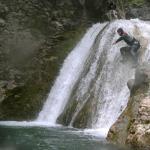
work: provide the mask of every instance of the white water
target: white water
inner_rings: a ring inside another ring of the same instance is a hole
[[[106,24],[107,23],[101,24],[98,23],[91,28],[89,30],[78,44],[72,51],[68,56],[65,61],[58,77],[57,78],[55,83],[51,90],[51,91],[45,104],[44,105],[43,110],[41,111],[37,120],[39,121],[43,121],[50,122],[53,124],[57,123],[56,122],[57,117],[60,115],[64,108],[69,98],[74,86],[78,79],[83,69],[84,65],[85,62],[90,53],[90,49],[97,35],[100,31]],[[54,107],[49,107],[52,106]]]
[[[140,57],[140,64],[143,61],[150,61],[150,26],[149,24],[135,19],[136,20],[121,20],[111,23],[109,27],[104,31],[97,50],[93,50],[92,47],[97,36],[100,31],[107,24],[97,24],[90,28],[83,38],[67,57],[64,63],[59,75],[56,80],[45,103],[43,108],[38,117],[34,122],[1,122],[0,124],[10,125],[14,124],[27,125],[25,124],[34,125],[45,125],[49,126],[56,125],[56,121],[58,117],[63,111],[69,99],[75,85],[80,78],[84,68],[86,61],[93,51],[95,57],[91,64],[89,70],[79,83],[79,88],[76,93],[78,95],[78,99],[82,100],[85,94],[90,95],[90,91],[94,93],[93,99],[97,100],[96,101],[96,111],[92,115],[92,129],[87,129],[84,131],[88,134],[94,133],[93,134],[106,136],[109,129],[112,124],[116,121],[118,117],[125,108],[128,101],[129,94],[130,94],[126,84],[128,80],[134,77],[134,73],[135,69],[133,68],[131,63],[127,63],[123,64],[120,62],[121,58],[119,49],[123,46],[125,46],[124,42],[121,42],[116,45],[112,46],[112,43],[119,37],[116,33],[117,28],[121,27],[130,34],[133,35],[140,40],[142,46],[145,51],[143,51]],[[105,61],[102,65],[102,69],[98,72],[96,71],[100,68],[99,63],[103,52],[105,52]],[[77,110],[73,117],[72,123],[79,111]],[[94,80],[95,83],[91,88],[90,85]],[[99,75],[96,77],[97,73]]]
[[[39,127],[54,127],[58,126],[58,127],[62,125],[57,125],[59,124],[55,125],[48,122],[46,122],[40,121],[42,122],[38,121],[0,121],[0,125],[9,126],[13,126],[28,127],[33,127],[31,126],[36,127],[36,126]]]
[[[142,37],[147,40],[150,39],[150,25],[141,21],[135,19],[135,20],[126,21],[122,20],[112,23],[103,34],[102,38],[100,41],[98,50],[96,50],[95,55],[95,59],[92,63],[88,72],[85,77],[81,79],[79,87],[77,92],[78,98],[76,99],[82,100],[83,96],[92,90],[94,91],[94,95],[93,99],[97,99],[97,111],[93,119],[92,126],[92,130],[87,129],[87,132],[91,132],[93,129],[103,132],[100,134],[106,135],[110,127],[116,120],[120,114],[125,108],[130,94],[126,84],[128,80],[134,77],[135,68],[134,70],[131,63],[127,63],[123,64],[120,62],[121,58],[119,49],[126,44],[121,42],[114,46],[111,44],[119,37],[116,33],[117,28],[121,27],[125,29],[125,31],[139,39]],[[82,40],[83,41],[83,47],[77,46],[68,57],[65,62],[59,75],[53,87],[41,113],[38,120],[49,121],[55,124],[57,118],[63,110],[67,102],[75,84],[79,78],[81,73],[83,69],[84,63],[90,54],[90,51],[94,51],[90,48],[93,43],[95,38],[99,31],[97,31],[93,39],[87,37],[96,29],[90,28],[91,32],[89,31]],[[96,76],[96,72],[99,66],[98,63],[101,55],[103,51],[107,51],[106,54],[106,60],[100,73],[98,77],[95,82],[95,84],[90,91],[88,91],[90,84],[95,77]],[[147,49],[141,57],[143,61],[148,61],[150,56],[149,45],[149,41],[147,46],[144,42],[144,45]],[[75,68],[71,68],[77,63],[72,64],[72,60],[77,60],[80,54],[82,57],[78,63],[80,65]],[[100,26],[101,28],[105,25],[100,25],[96,25],[100,30]],[[78,52],[77,57],[72,53]],[[75,118],[78,113],[76,110],[76,113],[73,117]],[[87,46],[87,42],[91,41],[89,46]],[[84,47],[84,43],[88,48],[88,50]],[[73,59],[67,59],[71,57]],[[68,74],[70,78],[68,80]],[[74,120],[72,118],[72,123]],[[81,51],[81,47],[82,49],[82,54]]]
[[[92,128],[101,131],[104,136],[106,136],[110,127],[114,123],[121,113],[125,108],[128,101],[129,94],[130,94],[126,84],[128,80],[133,78],[135,69],[131,66],[133,65],[129,63],[128,62],[124,64],[120,63],[120,54],[119,49],[123,46],[124,42],[121,42],[114,46],[110,44],[119,37],[116,33],[115,36],[110,39],[107,37],[111,37],[111,33],[117,29],[117,28],[122,27],[125,31],[139,39],[143,48],[141,51],[145,50],[141,56],[140,55],[139,63],[142,63],[142,61],[149,61],[150,59],[150,40],[149,42],[150,36],[150,25],[141,21],[137,20],[125,21],[121,20],[123,21],[117,21],[113,23],[112,23],[107,31],[103,36],[103,38],[100,43],[99,50],[99,54],[102,49],[107,49],[104,47],[108,46],[107,53],[107,60],[104,65],[94,87],[95,94],[94,92],[94,94],[98,100],[98,103],[96,115],[93,120],[93,124]]]

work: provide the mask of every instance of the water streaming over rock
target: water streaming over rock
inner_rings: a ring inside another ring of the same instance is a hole
[[[86,60],[90,54],[90,49],[97,35],[100,31],[106,24],[107,23],[101,24],[98,23],[88,30],[88,31],[83,38],[72,51],[66,59],[60,72],[59,76],[58,76],[54,85],[52,88],[47,100],[42,111],[40,113],[38,119],[40,121],[48,121],[55,124],[57,118],[63,110],[67,102],[74,87],[74,86],[78,79],[84,68],[84,64],[86,61]]]
[[[120,47],[125,46],[125,42],[121,42],[113,46],[112,43],[119,37],[116,33],[117,28],[121,27],[128,33],[134,36],[141,41],[142,47],[142,53],[139,60],[140,62],[144,61],[148,61],[150,56],[149,45],[150,33],[150,25],[142,21],[136,20],[122,20],[116,21],[110,24],[97,24],[92,27],[86,34],[76,47],[69,55],[66,59],[58,77],[41,112],[40,113],[38,119],[40,121],[49,121],[55,124],[60,114],[62,115],[59,122],[68,125],[78,126],[79,124],[85,128],[100,129],[104,131],[106,135],[110,127],[116,120],[120,114],[126,106],[128,99],[130,93],[127,87],[127,81],[134,77],[135,67],[134,69],[131,61],[124,63],[121,62]],[[90,103],[90,105],[85,110],[84,108],[87,103]],[[88,117],[85,119],[83,119],[87,113]],[[68,119],[68,123],[63,123],[66,121],[63,121]],[[72,107],[68,107],[69,104]]]
[[[80,128],[86,128],[86,133],[91,133],[99,134],[103,136],[106,136],[109,129],[112,124],[116,121],[118,117],[125,108],[129,97],[130,93],[127,87],[127,80],[134,78],[135,69],[132,61],[128,61],[124,63],[121,62],[120,48],[126,45],[123,41],[115,45],[111,44],[119,37],[116,33],[117,28],[122,27],[125,31],[131,35],[133,35],[140,41],[141,45],[139,57],[139,63],[146,61],[150,61],[150,26],[148,22],[144,22],[137,19],[133,20],[118,20],[111,23],[95,24],[90,28],[82,39],[78,44],[72,51],[65,60],[63,65],[58,76],[40,113],[38,117],[33,124],[56,125],[57,123]],[[11,124],[11,122],[7,122],[7,124]]]

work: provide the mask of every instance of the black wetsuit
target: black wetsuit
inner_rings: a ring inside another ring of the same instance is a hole
[[[140,47],[140,45],[139,41],[135,39],[135,38],[130,36],[126,33],[123,33],[121,36],[116,42],[117,43],[120,41],[124,40],[129,46],[128,47],[124,47],[120,49],[121,54],[124,56],[127,50],[128,51],[131,53],[131,54],[134,60],[137,61],[137,52]]]

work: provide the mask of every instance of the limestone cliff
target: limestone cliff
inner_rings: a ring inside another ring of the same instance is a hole
[[[85,27],[82,23],[82,9],[77,5],[73,5],[70,0],[59,1],[51,0],[52,1],[46,0],[43,1],[39,0],[16,0],[12,1],[8,0],[1,0],[0,3],[0,72],[0,120],[27,120],[35,118],[43,104],[43,103],[52,84],[65,57],[72,48],[80,38],[84,32]]]
[[[102,15],[100,7],[106,8],[105,7],[107,0],[102,2],[98,9],[95,9],[97,2],[88,0],[87,1],[75,0],[26,0],[0,0],[0,71],[0,120],[29,120],[35,118],[43,105],[52,84],[57,75],[63,61],[69,52],[75,45],[80,40],[81,36],[85,33],[85,29],[94,21],[104,18],[105,10],[107,9],[103,9],[103,13]]]
[[[119,118],[116,122],[111,128],[108,134],[108,135],[107,139],[115,143],[126,144],[127,144],[135,148],[137,148],[143,150],[149,150],[150,148],[150,69],[149,65],[145,66],[140,66],[136,71],[135,79],[132,86],[130,83],[131,95],[127,107]]]

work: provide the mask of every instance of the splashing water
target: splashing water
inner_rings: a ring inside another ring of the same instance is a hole
[[[66,59],[58,77],[50,93],[42,111],[40,113],[38,119],[38,121],[47,121],[55,124],[57,118],[63,110],[68,100],[73,88],[79,77],[83,69],[84,65],[85,62],[90,53],[90,49],[96,37],[96,36],[100,31],[106,24],[106,23],[102,24],[97,24],[90,28],[83,38],[69,55]],[[52,106],[54,107],[49,107]]]
[[[122,27],[125,31],[131,35],[135,36],[140,42],[142,46],[140,52],[139,64],[141,63],[150,61],[150,24],[146,22],[136,19],[131,20],[118,20],[111,23],[97,24],[90,28],[82,39],[78,44],[72,51],[65,60],[62,68],[52,88],[40,114],[35,122],[50,125],[56,125],[57,119],[60,115],[65,109],[71,98],[72,93],[78,103],[71,120],[70,123],[71,126],[75,122],[78,115],[82,110],[87,101],[92,101],[91,106],[93,110],[91,115],[90,124],[87,129],[85,129],[86,134],[92,134],[92,133],[97,135],[106,136],[108,131],[111,126],[117,119],[121,113],[125,108],[127,104],[130,93],[127,87],[128,80],[134,78],[135,68],[132,67],[132,62],[121,63],[120,47],[126,46],[124,42],[120,42],[115,45],[111,44],[119,37],[116,33],[117,28]]]
[[[125,46],[125,42],[121,42],[114,46],[111,44],[119,37],[116,33],[117,28],[122,27],[125,31],[131,35],[133,35],[137,38],[141,36],[147,39],[149,39],[150,25],[137,19],[132,20],[119,20],[112,23],[108,25],[106,29],[104,29],[105,24],[97,24],[92,27],[86,34],[82,40],[70,54],[65,61],[60,73],[55,83],[45,104],[43,109],[37,120],[48,121],[55,124],[58,117],[64,109],[69,99],[75,85],[78,80],[78,88],[75,93],[77,101],[80,101],[72,119],[71,124],[73,123],[76,117],[81,110],[83,106],[81,106],[89,97],[84,95],[89,95],[93,93],[93,98],[96,102],[96,110],[92,118],[92,128],[97,130],[103,130],[103,134],[106,135],[110,127],[116,120],[120,114],[125,108],[130,94],[126,84],[128,80],[134,77],[135,68],[132,67],[132,63],[128,62],[124,64],[121,63],[121,58],[119,49],[123,46]],[[145,52],[142,56],[144,61],[148,61],[150,56],[149,46],[149,42],[145,47]],[[99,38],[98,48],[94,50],[95,39],[98,34],[103,28],[104,30],[101,34],[101,38]],[[84,70],[84,64],[88,59],[90,62],[90,66],[87,72],[81,77]],[[135,29],[140,32],[134,34]],[[89,60],[90,57],[94,60]],[[95,57],[91,57],[92,54]],[[90,85],[94,82],[94,84]]]

